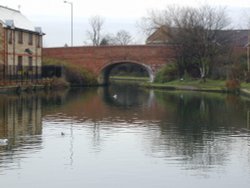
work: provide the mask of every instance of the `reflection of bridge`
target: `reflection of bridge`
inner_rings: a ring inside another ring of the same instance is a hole
[[[157,121],[162,119],[166,117],[169,111],[164,108],[155,101],[150,91],[144,92],[138,92],[133,90],[134,95],[130,92],[131,94],[127,95],[127,98],[123,97],[127,94],[123,95],[129,90],[125,87],[120,86],[120,91],[115,88],[111,88],[113,85],[110,87],[103,87],[80,90],[73,90],[73,92],[65,93],[61,91],[56,94],[47,95],[46,100],[48,105],[48,109],[44,104],[43,111],[43,116],[52,116],[56,114],[56,113],[61,114],[67,119],[73,119],[78,122],[100,122],[106,119],[108,119],[114,123],[121,122],[128,122],[130,123],[136,120],[141,121]],[[117,95],[117,100],[112,97],[115,92]],[[55,109],[51,110],[51,105],[54,103]],[[58,105],[59,102],[63,105]],[[135,100],[139,100],[136,103]],[[137,90],[139,89],[137,86]]]
[[[48,58],[61,59],[73,64],[77,64],[83,66],[88,69],[94,72],[98,78],[99,83],[107,83],[108,81],[110,71],[117,65],[127,63],[138,64],[145,68],[150,76],[150,80],[153,81],[156,72],[165,64],[169,62],[174,58],[173,51],[171,46],[166,46],[158,45],[160,46],[138,45],[131,45],[127,46],[110,46],[88,47],[72,47],[50,48],[43,48],[43,57]]]

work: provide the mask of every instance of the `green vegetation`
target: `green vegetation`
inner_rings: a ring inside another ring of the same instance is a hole
[[[145,68],[140,65],[133,63],[124,63],[126,64],[121,64],[117,65],[111,70],[110,75],[111,76],[120,76],[125,78],[126,77],[148,77],[148,73]]]
[[[206,82],[201,81],[203,80],[192,79],[194,80],[188,79],[190,80],[176,80],[168,82],[162,83],[144,83],[143,86],[150,88],[162,89],[175,90],[183,90],[202,91],[218,92],[235,93],[239,93],[241,88],[249,89],[250,91],[250,84],[245,83],[241,85],[239,81],[233,80],[226,80],[228,81],[222,80],[213,80],[209,79],[208,78]]]
[[[147,83],[146,85],[150,87],[161,88],[170,88],[177,89],[196,90],[226,90],[225,81],[219,80],[207,80],[205,83],[200,80],[176,80],[172,81],[163,83]]]
[[[119,80],[134,81],[142,81],[146,82],[150,80],[149,79],[148,77],[144,77],[130,76],[111,76],[110,79]]]
[[[191,90],[208,91],[224,92],[235,93],[239,93],[241,89],[250,90],[250,84],[248,84],[250,79],[250,73],[247,72],[246,59],[245,55],[235,55],[231,61],[233,62],[228,64],[221,67],[218,64],[216,75],[215,74],[208,77],[204,77],[201,79],[193,74],[189,74],[191,73],[186,71],[182,74],[181,75],[177,64],[169,64],[163,67],[156,75],[155,83],[151,84],[144,84],[148,87],[171,89]],[[183,76],[181,77],[179,75]]]
[[[172,63],[170,64],[166,64],[157,74],[155,80],[155,82],[160,83],[162,83],[172,81],[178,78],[178,68],[176,63]]]
[[[45,66],[60,67],[62,74],[62,78],[57,82],[64,83],[68,82],[71,86],[86,86],[97,85],[97,81],[95,75],[90,71],[81,66],[70,64],[68,62],[60,60],[54,59],[44,59],[43,64]],[[65,80],[65,82],[62,81],[63,77]]]
[[[70,83],[69,85],[69,81],[68,83],[64,78],[55,78],[51,79],[51,80],[49,84],[49,88],[50,87],[53,89],[64,89],[68,87],[69,87]]]
[[[72,85],[89,86],[93,85],[97,85],[97,81],[93,73],[80,66],[72,65],[67,65],[69,66],[65,66],[65,77],[68,82]]]

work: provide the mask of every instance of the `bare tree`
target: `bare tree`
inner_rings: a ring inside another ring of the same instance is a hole
[[[101,43],[99,44],[104,45],[126,45],[131,44],[133,40],[132,37],[129,32],[128,32],[124,30],[121,30],[117,32],[116,35],[112,34],[107,34],[101,39]]]
[[[103,28],[104,20],[102,17],[98,16],[94,16],[89,19],[89,23],[91,28],[91,30],[89,30],[88,29],[87,34],[93,45],[94,46],[99,46],[101,41],[101,33]]]
[[[129,32],[128,32],[124,30],[119,30],[121,31],[118,31],[116,35],[115,40],[118,45],[127,45],[131,43],[132,41],[132,37]]]
[[[102,37],[100,44],[101,45],[116,45],[115,36],[112,34],[106,34],[106,35]]]
[[[227,53],[226,47],[229,42],[227,39],[230,37],[223,36],[221,31],[229,26],[230,21],[227,16],[224,8],[217,8],[206,5],[197,8],[187,7],[181,7],[171,6],[161,12],[157,11],[150,12],[149,16],[143,19],[144,24],[144,31],[151,34],[153,30],[161,27],[165,27],[167,31],[167,34],[170,40],[169,43],[175,43],[176,54],[179,66],[181,69],[185,69],[191,64],[199,69],[201,78],[205,79],[209,73],[211,69],[213,63],[216,56],[223,53]]]

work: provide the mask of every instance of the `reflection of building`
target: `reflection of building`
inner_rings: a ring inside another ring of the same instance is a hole
[[[15,138],[18,136],[30,135],[34,135],[41,134],[42,128],[42,121],[41,104],[41,100],[35,96],[23,96],[19,97],[15,96],[11,97],[12,96],[6,96],[2,95],[0,101],[0,138]]]
[[[31,22],[23,15],[22,15],[20,11],[11,9],[6,7],[0,6],[0,80],[13,79],[36,79],[40,77],[41,73],[42,37],[44,35],[39,27],[35,28]]]
[[[9,170],[11,167],[20,165],[20,160],[24,154],[33,152],[41,148],[42,142],[41,136],[42,130],[42,120],[41,99],[37,96],[29,94],[31,95],[23,95],[19,96],[13,95],[14,96],[1,95],[0,100],[0,139],[9,139],[8,145],[0,145],[0,175],[2,170],[4,171],[7,169]]]

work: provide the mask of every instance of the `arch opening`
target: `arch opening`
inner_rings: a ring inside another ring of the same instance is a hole
[[[149,77],[149,81],[152,82],[154,81],[154,76],[153,71],[150,66],[146,65],[145,64],[133,61],[117,61],[115,62],[109,63],[109,64],[102,68],[98,77],[98,83],[106,85],[110,83],[110,76],[120,75],[124,75],[127,73],[128,73],[127,77],[128,76],[137,76],[141,74],[143,76]]]

